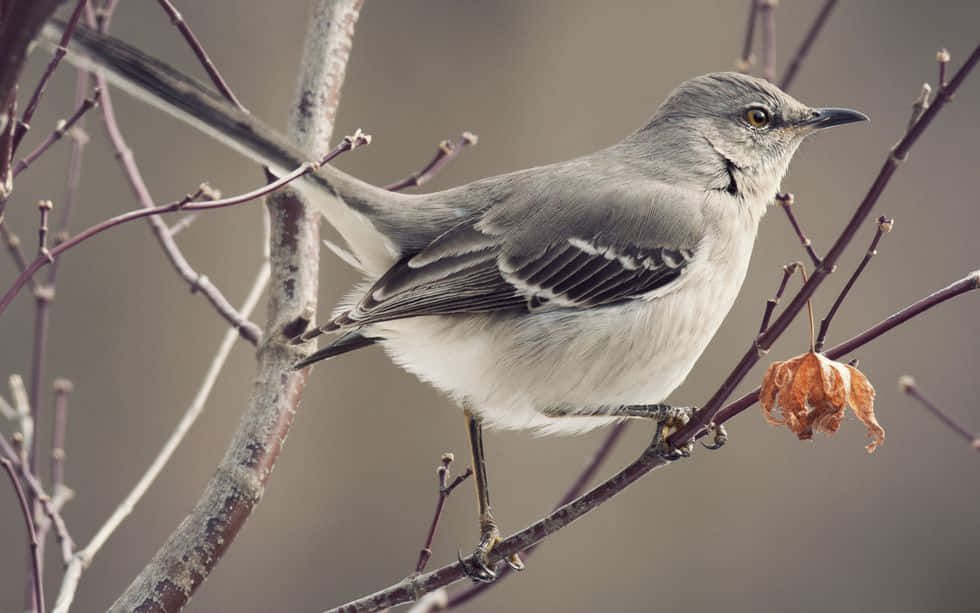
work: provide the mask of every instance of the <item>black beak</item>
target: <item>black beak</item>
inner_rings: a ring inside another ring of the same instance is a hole
[[[800,124],[815,129],[822,129],[845,124],[862,121],[869,121],[869,117],[859,111],[843,108],[819,108],[813,110],[811,116]]]

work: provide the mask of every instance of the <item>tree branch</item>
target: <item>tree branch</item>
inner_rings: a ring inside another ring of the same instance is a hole
[[[793,57],[782,77],[779,84],[780,88],[787,91],[792,84],[803,62],[821,31],[834,8],[838,0],[826,0]]]
[[[31,508],[20,482],[16,475],[11,461],[5,458],[0,458],[0,462],[7,473],[17,496],[26,526],[32,564],[31,582],[33,587],[33,597],[37,610],[44,613],[43,581],[41,571],[39,544],[32,516]]]
[[[935,417],[951,430],[962,438],[976,450],[980,452],[980,437],[973,434],[922,394],[911,376],[902,376],[899,380],[899,387],[902,392],[915,399]]]
[[[306,351],[287,342],[297,331],[292,323],[309,320],[309,312],[315,311],[319,252],[319,214],[307,206],[292,189],[268,200],[272,223],[271,251],[272,277],[266,338],[258,353],[258,370],[248,408],[221,462],[197,504],[145,568],[113,605],[110,611],[130,611],[141,607],[164,611],[179,611],[217,564],[260,499],[266,482],[277,460],[302,395],[307,371],[294,371],[292,366]],[[304,47],[300,82],[290,121],[290,138],[306,152],[325,150],[330,137],[361,0],[317,0]]]

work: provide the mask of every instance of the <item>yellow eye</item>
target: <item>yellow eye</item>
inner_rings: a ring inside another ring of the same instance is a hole
[[[760,128],[767,126],[770,121],[770,115],[766,110],[758,107],[753,107],[745,111],[744,118],[747,123],[753,127]]]

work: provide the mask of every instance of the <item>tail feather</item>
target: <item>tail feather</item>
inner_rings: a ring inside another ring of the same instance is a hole
[[[360,330],[353,330],[337,338],[325,347],[321,348],[309,356],[295,364],[293,369],[300,369],[319,361],[327,359],[374,344],[382,339],[364,336]]]

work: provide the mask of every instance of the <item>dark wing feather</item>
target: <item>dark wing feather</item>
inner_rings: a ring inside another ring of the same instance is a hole
[[[335,318],[331,327],[342,328],[411,317],[519,309],[532,310],[543,307],[584,308],[606,305],[642,297],[677,280],[694,254],[693,249],[646,246],[627,244],[607,245],[596,239],[573,236],[560,238],[531,256],[508,256],[506,243],[501,237],[480,229],[478,224],[466,222],[441,236],[423,251],[400,261],[378,280],[354,307]]]

